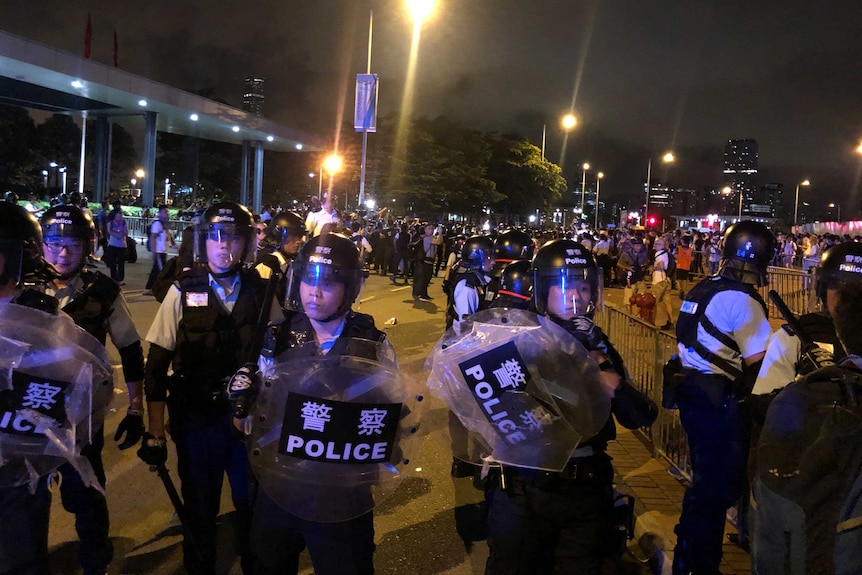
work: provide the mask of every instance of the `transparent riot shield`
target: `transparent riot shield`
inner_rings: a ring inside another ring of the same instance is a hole
[[[426,365],[429,372],[428,386],[432,393],[444,401],[469,433],[466,453],[453,453],[457,458],[479,464],[484,460],[523,467],[555,471],[562,470],[581,441],[589,439],[602,428],[610,414],[610,400],[600,381],[600,371],[585,349],[569,333],[546,318],[521,310],[491,309],[474,314],[469,323],[462,324],[460,335],[450,330],[438,341]]]
[[[91,440],[95,421],[100,423],[111,399],[113,387],[112,371],[104,346],[65,316],[57,316],[14,304],[1,304],[0,309],[0,487],[35,483],[40,477],[53,471],[65,461],[71,462],[78,470],[86,483],[98,487],[98,483],[88,461],[80,455],[81,448]]]
[[[263,383],[252,413],[252,429],[248,444],[251,467],[262,489],[285,510],[301,518],[321,522],[345,521],[367,512],[395,491],[400,483],[416,466],[414,459],[421,445],[420,421],[425,406],[423,386],[397,371],[390,345],[351,339],[347,348],[330,351],[326,356],[310,355],[302,348],[292,349],[265,370]]]

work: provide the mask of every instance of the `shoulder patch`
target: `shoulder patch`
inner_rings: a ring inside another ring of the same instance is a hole
[[[680,308],[680,313],[693,314],[697,312],[698,306],[697,302],[685,300],[682,304]]]

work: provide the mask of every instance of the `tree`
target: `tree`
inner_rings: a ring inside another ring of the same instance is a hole
[[[496,136],[492,134],[488,136],[491,146],[492,154],[488,164],[488,177],[494,181],[503,199],[496,204],[497,209],[507,213],[515,213],[522,214],[536,210],[548,208],[560,200],[567,187],[559,166],[542,158],[540,149],[520,136],[510,135]]]
[[[36,147],[37,139],[37,126],[25,108],[10,106],[0,105],[0,186],[6,189],[11,189],[20,191],[27,190],[35,192],[43,187],[41,171],[48,166],[42,164],[42,160],[37,151]]]

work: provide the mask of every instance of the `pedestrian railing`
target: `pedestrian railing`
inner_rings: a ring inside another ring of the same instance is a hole
[[[147,234],[147,227],[153,222],[155,218],[144,218],[132,216],[123,216],[128,226],[128,236],[136,238],[146,238]],[[169,220],[167,227],[171,230],[177,243],[182,239],[182,230],[192,222],[185,220]]]
[[[759,289],[761,294],[767,302],[769,318],[783,319],[780,312],[768,297],[768,291],[775,289],[794,314],[798,316],[812,311],[811,306],[815,299],[811,296],[814,289],[813,280],[813,275],[796,268],[789,268],[770,266],[768,269],[769,285]]]
[[[677,349],[676,337],[673,333],[663,331],[622,309],[608,306],[596,316],[596,322],[605,332],[622,357],[635,386],[654,401],[659,407],[659,416],[653,426],[636,430],[635,434],[651,448],[654,456],[666,459],[683,477],[690,478],[691,469],[686,438],[676,410],[669,410],[661,407],[662,380],[662,369],[664,364]]]

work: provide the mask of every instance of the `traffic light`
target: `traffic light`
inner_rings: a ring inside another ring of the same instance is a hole
[[[650,216],[648,220],[648,224],[652,226],[653,224],[654,226],[656,222],[656,218],[654,216]]]

